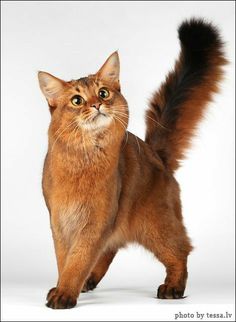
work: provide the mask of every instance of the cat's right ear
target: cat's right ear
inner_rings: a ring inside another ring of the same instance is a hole
[[[39,84],[42,91],[44,95],[48,101],[49,105],[53,105],[53,103],[60,94],[65,86],[66,86],[66,82],[46,72],[39,71],[38,74]]]

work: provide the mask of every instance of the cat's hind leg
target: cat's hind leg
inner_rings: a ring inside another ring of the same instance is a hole
[[[164,283],[158,287],[157,297],[161,299],[178,299],[183,297],[187,279],[187,257],[192,248],[181,219],[177,216],[165,211],[160,215],[153,214],[149,213],[142,226],[142,230],[139,234],[139,242],[146,248],[152,252],[159,261],[163,263],[166,269],[166,277]]]

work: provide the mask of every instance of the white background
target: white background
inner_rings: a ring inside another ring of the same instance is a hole
[[[2,321],[37,320],[43,321],[76,320],[173,320],[175,313],[182,312],[233,312],[234,256],[234,68],[234,3],[224,1],[192,2],[35,2],[3,1],[2,6],[2,196]],[[206,119],[202,122],[187,159],[176,175],[182,189],[183,212],[187,228],[195,249],[189,257],[189,276],[186,299],[177,301],[162,301],[155,299],[157,286],[165,279],[164,267],[142,248],[133,247],[120,251],[103,281],[95,291],[82,295],[76,309],[64,311],[53,311],[44,306],[46,292],[56,284],[56,264],[47,210],[41,193],[41,176],[44,156],[47,149],[47,130],[50,119],[48,108],[37,83],[37,70],[44,70],[66,80],[75,79],[96,72],[110,54],[118,48],[121,62],[121,82],[123,93],[128,100],[131,114],[129,130],[144,139],[144,111],[151,94],[160,84],[178,56],[179,46],[177,35],[177,27],[183,20],[193,16],[204,17],[218,25],[226,45],[226,54],[231,63],[226,69],[226,77],[220,92],[211,104]]]

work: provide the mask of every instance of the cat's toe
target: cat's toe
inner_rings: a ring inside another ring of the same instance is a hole
[[[53,296],[55,293],[57,288],[55,287],[53,288],[51,288],[48,293],[46,299],[48,301],[52,295]]]

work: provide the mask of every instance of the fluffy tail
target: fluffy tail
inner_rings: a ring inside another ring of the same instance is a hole
[[[151,99],[150,106],[146,113],[147,132],[145,141],[152,146],[162,159],[167,168],[171,171],[177,170],[180,160],[184,159],[184,153],[190,144],[190,140],[198,123],[202,118],[208,102],[211,101],[213,94],[218,91],[218,84],[222,77],[223,71],[221,67],[227,63],[222,50],[223,44],[216,28],[211,24],[199,19],[192,19],[182,23],[178,30],[181,47],[180,55],[173,71],[168,74],[165,81]]]

